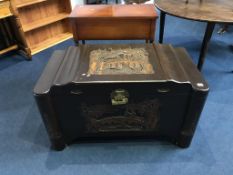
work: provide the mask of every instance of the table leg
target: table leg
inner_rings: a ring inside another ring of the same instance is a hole
[[[232,52],[233,50],[233,45],[230,45],[230,48]],[[230,72],[233,73],[233,70]]]
[[[205,60],[206,52],[207,54],[208,47],[212,34],[214,30],[215,24],[214,22],[208,22],[207,25],[204,37],[201,48],[201,50],[198,62],[198,66],[197,66],[200,71],[201,71],[203,65]]]
[[[160,26],[159,39],[159,43],[163,43],[163,39],[164,31],[165,21],[166,13],[162,11],[161,10],[160,17]]]

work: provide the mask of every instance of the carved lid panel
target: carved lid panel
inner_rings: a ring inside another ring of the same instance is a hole
[[[114,49],[110,48],[108,49],[100,49],[91,51],[90,56],[88,75],[101,75],[122,74],[153,74],[154,72],[153,67],[149,61],[149,57],[148,59],[149,53],[143,48],[134,48]]]

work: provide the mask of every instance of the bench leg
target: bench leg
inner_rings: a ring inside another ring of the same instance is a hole
[[[74,39],[75,46],[79,46],[79,41],[75,40]]]
[[[154,43],[154,40],[145,40],[145,43]]]

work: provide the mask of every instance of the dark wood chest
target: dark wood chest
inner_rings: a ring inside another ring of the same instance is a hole
[[[51,140],[53,148],[57,150],[63,149],[66,145],[78,140],[97,139],[105,139],[154,138],[159,138],[168,140],[182,147],[188,147],[192,139],[199,118],[208,93],[208,86],[186,52],[183,48],[175,48],[169,45],[141,44],[136,45],[83,45],[79,47],[70,47],[64,51],[55,51],[37,83],[34,90],[34,94],[44,122]]]

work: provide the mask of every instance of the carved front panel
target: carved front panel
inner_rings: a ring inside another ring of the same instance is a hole
[[[158,100],[147,100],[134,104],[130,104],[124,105],[114,106],[106,104],[100,105],[94,105],[82,104],[81,109],[84,116],[87,120],[86,125],[86,129],[87,133],[109,132],[126,131],[155,131],[157,128],[159,120],[159,105]]]
[[[149,53],[143,48],[132,48],[118,49],[114,49],[108,48],[110,49],[100,49],[91,51],[90,56],[90,60],[88,74],[91,75],[100,75],[119,74],[153,74],[154,72],[153,67],[149,61]]]

